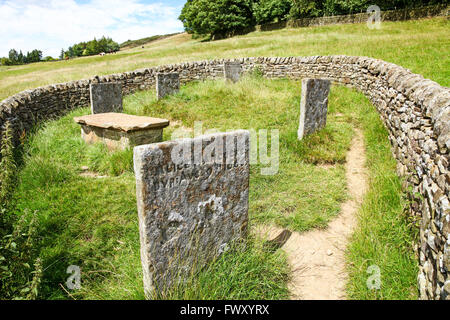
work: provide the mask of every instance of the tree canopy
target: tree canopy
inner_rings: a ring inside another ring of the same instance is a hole
[[[42,51],[40,50],[35,49],[30,52],[27,52],[27,55],[23,54],[21,50],[19,52],[15,49],[11,49],[8,54],[8,57],[4,57],[0,59],[0,64],[3,65],[18,65],[30,63],[37,62],[41,61],[43,56]]]
[[[104,52],[105,53],[110,53],[114,52],[119,51],[120,47],[118,43],[114,41],[110,38],[103,37],[99,40],[95,39],[87,42],[82,42],[72,45],[74,46],[69,47],[67,51],[62,50],[60,57],[62,59],[66,57],[72,58],[75,57],[94,55]]]
[[[73,45],[66,50],[62,49],[59,58],[61,59],[84,56],[95,55],[103,52],[106,53],[112,53],[120,50],[119,44],[110,38],[104,37],[98,40],[96,39],[86,42],[81,42]],[[8,57],[4,57],[0,59],[0,65],[17,65],[43,61],[49,61],[56,60],[49,56],[48,56],[43,59],[43,54],[41,50],[33,50],[25,55],[22,52],[12,48],[9,52]]]
[[[292,5],[292,0],[261,0],[259,1],[254,1],[253,6],[253,12],[257,24],[263,24],[272,22],[277,21],[282,21],[287,19]]]
[[[252,8],[253,0],[219,0],[215,1],[205,0],[188,0],[183,8],[179,18],[183,23],[187,32],[197,34],[208,34],[213,35],[232,32],[248,27],[254,24],[254,20]]]
[[[347,14],[365,12],[370,5],[374,4],[373,0],[217,0],[213,1],[207,0],[188,0],[185,4],[179,18],[183,23],[186,31],[191,34],[204,35],[233,34],[237,31],[259,24],[302,18]],[[387,10],[418,7],[443,3],[447,4],[450,0],[380,0],[375,2],[383,10]]]

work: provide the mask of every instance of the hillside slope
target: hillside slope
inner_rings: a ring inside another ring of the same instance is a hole
[[[254,56],[301,56],[343,54],[374,57],[398,64],[446,86],[450,85],[450,59],[448,53],[450,49],[450,38],[448,33],[450,22],[444,18],[434,18],[432,19],[402,22],[383,23],[380,30],[369,30],[365,24],[342,25],[280,30],[265,32],[255,32],[245,35],[219,41],[209,42],[194,40],[186,33],[176,35],[147,44],[145,48],[137,47],[102,57],[97,56],[50,63],[40,63],[21,66],[0,67],[0,100],[23,90],[49,84],[138,69],[162,64],[209,59]]]

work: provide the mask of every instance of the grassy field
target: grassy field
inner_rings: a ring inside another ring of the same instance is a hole
[[[355,127],[363,128],[367,150],[370,189],[359,214],[359,226],[354,235],[348,253],[349,297],[355,299],[415,299],[417,266],[412,250],[414,234],[402,213],[404,205],[386,132],[374,109],[363,95],[342,87],[332,87],[327,128],[300,142],[296,139],[299,112],[300,82],[288,80],[266,80],[252,74],[235,85],[215,80],[184,85],[179,93],[158,102],[153,91],[139,92],[124,99],[125,113],[166,117],[174,124],[165,130],[164,139],[169,140],[174,130],[192,127],[195,121],[202,121],[204,129],[280,129],[280,169],[276,176],[262,176],[258,166],[251,167],[250,224],[271,223],[299,232],[314,228],[323,228],[339,211],[340,205],[347,197],[343,164]],[[42,125],[24,147],[25,152],[15,195],[17,210],[20,214],[36,212],[39,220],[40,247],[44,273],[40,297],[48,299],[82,298],[109,299],[143,299],[134,179],[132,168],[132,150],[109,153],[100,145],[85,146],[72,117],[90,112],[85,108],[75,111],[59,120]],[[143,49],[137,48],[104,57],[91,57],[53,63],[44,63],[15,67],[0,67],[0,97],[5,97],[21,90],[45,84],[89,77],[96,74],[106,74],[160,64],[222,57],[311,55],[334,54],[363,55],[379,58],[399,64],[445,85],[449,84],[449,23],[445,18],[393,23],[383,23],[381,30],[368,30],[365,25],[348,25],[260,32],[216,42],[203,42],[192,40],[184,34],[153,42]],[[280,251],[273,253],[264,251],[258,239],[250,238],[245,250],[231,250],[183,288],[177,288],[164,298],[220,299],[227,298],[258,299],[282,299],[288,297],[286,284],[290,276],[284,253]],[[71,263],[82,267],[82,290],[68,293],[63,287],[67,276],[66,269]],[[380,290],[374,291],[366,288],[367,268],[372,264],[381,268],[382,285]],[[89,166],[89,174],[83,173],[81,166]]]

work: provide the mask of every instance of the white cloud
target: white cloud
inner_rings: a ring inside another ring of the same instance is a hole
[[[144,3],[139,0],[95,0],[79,2],[72,0],[4,0],[0,0],[0,56],[7,56],[9,49],[14,48],[25,52],[35,49],[41,49],[45,55],[59,56],[61,48],[67,48],[75,43],[91,40],[95,37],[108,36],[120,43],[130,39],[136,39],[157,34],[164,34],[182,31],[183,27],[181,22],[177,19],[181,10],[181,6],[173,6],[162,3]]]

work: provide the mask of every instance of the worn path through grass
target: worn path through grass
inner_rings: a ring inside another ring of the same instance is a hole
[[[360,129],[356,129],[355,136],[352,141],[351,147],[347,154],[345,166],[346,174],[346,180],[350,198],[341,205],[341,211],[337,217],[331,221],[325,229],[313,230],[302,233],[293,232],[281,248],[287,253],[287,257],[291,267],[292,273],[289,287],[291,299],[314,300],[336,300],[347,299],[346,289],[348,277],[346,266],[346,254],[348,242],[357,222],[356,214],[367,190],[367,177],[365,165],[366,158],[363,137]],[[282,229],[273,226],[264,228],[256,229],[263,238],[272,239],[283,231]]]

